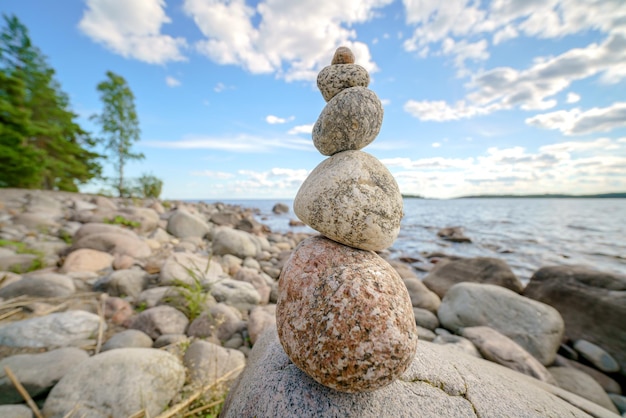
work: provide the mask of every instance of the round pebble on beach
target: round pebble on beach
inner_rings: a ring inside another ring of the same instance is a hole
[[[335,390],[352,393],[376,390],[390,384],[404,372],[411,362],[415,354],[418,336],[409,295],[401,279],[392,266],[374,252],[355,249],[335,242],[321,236],[315,236],[302,241],[295,250],[283,269],[279,282],[279,296],[276,310],[277,326],[281,344],[293,363],[318,382]]]

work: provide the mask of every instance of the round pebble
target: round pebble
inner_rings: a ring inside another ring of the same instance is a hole
[[[392,245],[398,235],[403,211],[402,197],[398,186],[392,175],[384,165],[374,157],[362,151],[344,151],[326,159],[315,168],[301,186],[294,200],[294,211],[300,220],[327,237],[345,245],[366,250],[380,251]]]
[[[333,65],[323,68],[318,75],[317,80],[317,85],[322,95],[326,102],[330,101],[338,93],[348,88],[357,86],[366,87],[369,85],[370,78],[366,69],[359,65],[355,64],[345,64],[341,65]]]
[[[279,296],[276,309],[277,329],[282,346],[293,363],[318,382],[335,390],[352,393],[376,390],[390,384],[404,372],[414,358],[418,336],[409,295],[400,277],[388,263],[374,252],[355,249],[332,241],[324,237],[317,236],[301,241],[284,267],[279,282]]]
[[[339,64],[351,64],[355,62],[355,57],[351,50],[347,47],[338,47],[334,54],[332,61],[332,65]]]

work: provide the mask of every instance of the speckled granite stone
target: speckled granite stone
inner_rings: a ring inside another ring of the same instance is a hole
[[[313,128],[312,134],[314,145],[322,155],[332,155],[342,151],[351,150],[358,150],[366,146],[374,140],[380,131],[384,112],[380,101],[374,92],[364,87],[351,87],[340,92],[324,107]]]
[[[341,46],[335,52],[332,61],[332,65],[339,64],[351,64],[355,62],[355,57],[351,50],[347,47]]]
[[[276,311],[278,334],[286,353],[294,363],[319,383],[339,391],[354,393],[379,389],[391,383],[403,373],[411,362],[415,353],[418,338],[410,298],[402,280],[392,266],[374,252],[355,249],[335,242],[321,236],[315,236],[301,242],[283,268],[279,281],[279,293]]]
[[[370,78],[366,69],[359,65],[355,64],[340,64],[328,66],[322,69],[318,75],[317,80],[317,85],[322,95],[326,102],[330,101],[338,93],[348,88],[357,86],[366,87],[369,85]]]
[[[327,237],[343,244],[361,249],[377,251],[387,248],[393,243],[399,233],[403,207],[401,194],[393,176],[381,162],[371,155],[361,151],[344,151],[326,159],[316,167],[301,186],[294,201],[294,211],[300,220]]]

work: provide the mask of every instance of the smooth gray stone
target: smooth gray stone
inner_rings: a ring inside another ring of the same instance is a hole
[[[243,259],[247,257],[255,257],[260,251],[259,245],[252,234],[247,232],[223,227],[216,230],[213,239],[212,249],[214,255],[222,255],[231,254]]]
[[[617,408],[620,414],[625,414],[626,412],[626,396],[618,395],[619,394],[608,393],[609,398],[610,398],[613,403]]]
[[[188,318],[181,312],[173,307],[166,305],[163,305],[145,310],[133,318],[128,328],[139,330],[143,332],[153,339],[157,339],[161,334],[184,334],[189,323]]]
[[[71,278],[63,275],[51,273],[46,275],[27,276],[0,289],[0,297],[7,299],[23,295],[35,297],[65,297],[75,293],[75,285]]]
[[[32,398],[34,398],[46,392],[51,388],[73,367],[89,357],[86,352],[77,348],[69,347],[36,354],[17,354],[0,360],[0,404],[19,403],[24,401],[22,397],[6,375],[4,368],[9,367]]]
[[[176,356],[162,350],[147,348],[124,348],[104,352],[90,358],[69,371],[54,387],[47,398],[42,411],[46,418],[61,418],[73,410],[73,416],[95,418],[128,417],[145,408],[147,416],[158,416],[182,388],[185,378],[185,369]]]
[[[203,237],[211,232],[211,227],[206,221],[199,217],[184,210],[179,209],[172,214],[168,220],[167,227],[167,232],[178,238],[192,237]]]
[[[125,348],[151,348],[153,345],[153,340],[148,335],[141,331],[133,329],[127,329],[114,335],[105,342],[102,347],[102,351],[106,351],[114,349]]]
[[[589,400],[617,414],[618,410],[602,387],[590,376],[579,370],[568,367],[550,367],[548,370],[555,379],[558,386],[566,390]]]
[[[227,278],[215,283],[211,289],[211,293],[218,302],[223,302],[239,309],[247,309],[259,304],[260,300],[260,296],[257,290],[249,283]]]
[[[244,354],[235,349],[225,348],[207,341],[195,340],[188,348],[185,353],[183,361],[189,371],[191,382],[200,385],[205,385],[212,384],[222,378],[227,381],[231,381],[235,379],[243,369],[246,363]]]
[[[413,311],[417,325],[432,331],[436,329],[439,325],[439,321],[436,315],[428,310],[420,308],[415,308],[414,306]]]
[[[438,316],[442,326],[459,334],[462,328],[476,326],[488,326],[513,340],[536,358],[544,365],[549,365],[554,361],[564,330],[564,323],[558,312],[553,308],[543,303],[521,296],[513,291],[497,285],[462,282],[451,287],[444,297],[438,311]]]
[[[582,339],[575,341],[573,347],[580,355],[591,363],[598,369],[608,373],[617,372],[620,370],[620,366],[615,359],[602,348],[597,345],[585,340]]]
[[[467,354],[477,358],[482,358],[482,356],[476,347],[471,341],[466,338],[456,335],[448,333],[444,333],[445,330],[439,328],[435,330],[437,335],[432,342],[436,344],[445,345],[453,349],[459,350]]]
[[[91,338],[97,333],[100,322],[100,316],[85,311],[75,310],[58,313],[54,313],[41,317],[37,317],[14,322],[4,325],[0,325],[0,345],[6,345],[16,347],[63,347]]]
[[[413,362],[400,379],[381,389],[372,392],[351,394],[334,391],[319,384],[291,363],[280,344],[274,327],[261,336],[250,353],[247,366],[230,391],[223,408],[222,417],[299,417],[426,417],[550,417],[586,417],[590,414],[597,417],[615,417],[609,411],[576,395],[485,360],[474,358],[447,347],[420,341]]]
[[[0,405],[0,417],[5,418],[33,418],[33,413],[31,409],[25,405]]]

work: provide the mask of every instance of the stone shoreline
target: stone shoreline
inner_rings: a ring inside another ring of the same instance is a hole
[[[0,417],[33,416],[3,369],[7,365],[47,416],[105,416],[126,417],[145,410],[145,416],[157,416],[205,387],[208,393],[222,393],[234,383],[223,416],[238,416],[236,411],[246,411],[246,399],[251,399],[250,382],[262,382],[271,388],[273,380],[262,374],[283,354],[273,339],[279,275],[292,250],[310,234],[296,233],[275,234],[254,219],[254,209],[218,204],[122,199],[72,193],[0,188]],[[626,372],[626,332],[619,321],[626,316],[626,278],[570,267],[551,267],[538,270],[525,289],[506,264],[496,259],[441,260],[422,282],[409,264],[388,259],[409,291],[420,339],[416,358],[431,355],[450,362],[449,350],[462,352],[463,369],[477,373],[482,357],[516,371],[522,382],[535,381],[547,400],[564,398],[570,407],[558,403],[544,414],[576,410],[594,416],[612,416],[626,401],[621,395]],[[265,393],[267,410],[277,412],[288,394]],[[502,376],[484,372],[482,390],[490,391]],[[283,416],[314,416],[331,410],[282,411]],[[446,396],[427,394],[433,412],[446,402]],[[407,372],[420,375],[411,382],[429,380],[445,381],[445,376],[424,376],[411,367]],[[356,408],[362,416],[385,416],[384,409]],[[297,381],[314,388],[313,398],[323,392],[301,375]],[[331,397],[335,408],[350,397],[346,394]],[[479,398],[468,400],[476,411],[486,408]],[[530,416],[531,412],[521,408],[508,416]],[[495,411],[501,411],[494,396],[486,396]],[[588,399],[563,394],[563,388]],[[264,331],[263,344],[252,350]],[[581,303],[594,308],[580,312]],[[274,370],[271,375],[280,380],[282,375]]]

